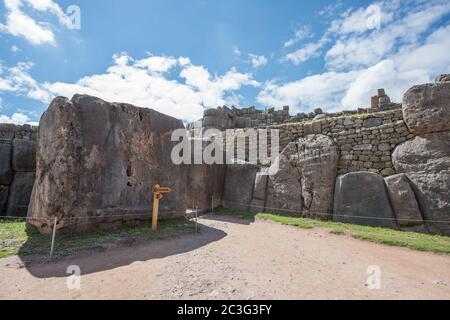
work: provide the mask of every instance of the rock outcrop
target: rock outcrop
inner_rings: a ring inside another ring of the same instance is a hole
[[[387,192],[383,177],[377,174],[368,172],[356,172],[343,175],[337,178],[335,190],[333,220],[339,222],[350,223],[370,226],[389,227],[397,227],[396,220]]]
[[[156,184],[172,187],[172,192],[164,195],[164,199],[160,203],[160,217],[165,218],[184,215],[186,207],[187,179],[187,169],[183,165],[177,166],[171,162],[171,149],[176,143],[171,141],[172,130],[184,128],[181,121],[149,109],[139,108],[127,104],[109,103],[94,97],[82,95],[76,95],[70,100],[61,97],[55,98],[41,119],[39,129],[36,178],[28,214],[32,223],[42,232],[47,233],[51,231],[55,216],[58,222],[57,229],[79,231],[112,226],[128,221],[149,219],[151,215],[152,201],[152,187]]]
[[[432,231],[448,234],[450,234],[450,131],[445,132],[426,134],[418,136],[415,139],[407,141],[396,148],[393,154],[393,163],[397,173],[405,173],[410,180],[424,218]]]
[[[441,83],[418,85],[413,87],[406,92],[403,99],[403,108],[404,118],[407,125],[411,132],[418,134],[430,133],[450,130],[450,82],[439,82]]]
[[[226,171],[225,184],[223,198],[222,202],[224,207],[232,209],[245,211],[248,210],[253,198],[254,181],[258,170],[258,166],[247,164],[234,164],[232,165],[228,165]]]
[[[402,227],[408,227],[422,225],[423,223],[422,215],[415,196],[410,184],[409,180],[405,174],[398,174],[385,178],[385,180],[393,209],[394,209],[398,224]]]
[[[333,195],[334,183],[337,171],[338,159],[338,150],[332,139],[324,135],[309,135],[289,144],[283,151],[278,160],[273,166],[279,166],[279,170],[276,174],[269,176],[267,191],[267,195],[266,206],[269,211],[278,211],[287,213],[292,212],[309,216],[322,217],[326,218],[332,211]],[[274,210],[270,208],[279,208],[279,210]]]

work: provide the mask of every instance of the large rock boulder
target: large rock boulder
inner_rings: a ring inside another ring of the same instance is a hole
[[[339,222],[350,223],[370,226],[389,227],[397,227],[395,216],[392,208],[390,202],[383,177],[374,173],[366,172],[353,172],[338,177],[336,183],[334,202],[334,207],[333,220]]]
[[[13,172],[11,167],[11,163],[12,147],[10,143],[1,142],[0,140],[0,185],[8,185],[12,182]]]
[[[23,217],[27,216],[28,206],[29,208],[30,199],[35,179],[35,172],[16,172],[12,183],[10,187],[9,193],[7,213],[8,216],[12,216]]]
[[[221,207],[222,196],[223,194],[226,169],[226,165],[214,164],[215,165],[199,164],[197,165],[191,165],[189,168],[189,178],[187,206],[194,209],[196,207],[201,212],[205,212],[213,208]]]
[[[408,127],[412,133],[417,134],[429,133],[450,130],[450,82],[442,82],[442,83],[418,85],[413,87],[406,92],[403,99],[403,109],[404,119]]]
[[[23,172],[34,172],[36,168],[36,142],[32,140],[24,139],[13,139],[13,148],[12,167],[14,171]]]
[[[9,186],[6,186],[0,185],[0,216],[4,215],[6,212],[7,205],[9,192]]]
[[[396,215],[399,226],[404,227],[409,227],[423,224],[422,215],[415,196],[410,184],[409,180],[405,174],[398,174],[385,178],[385,180],[392,205]]]
[[[269,176],[267,191],[267,195],[266,206],[268,211],[284,213],[294,213],[325,218],[332,213],[333,203],[333,192],[337,170],[338,160],[338,150],[332,139],[324,135],[309,135],[291,143],[283,150],[276,163],[272,165],[272,173],[274,168],[278,166],[279,170],[276,174]]]
[[[442,74],[437,77],[435,82],[438,83],[450,82],[450,74]]]
[[[408,176],[420,207],[423,216],[432,231],[450,234],[450,131],[438,133],[426,134],[418,136],[414,139],[406,142],[398,146],[395,150],[392,157],[394,167],[398,173],[404,173]]]
[[[171,160],[171,150],[178,142],[171,142],[171,133],[176,129],[184,128],[181,121],[149,109],[139,108],[127,104],[109,103],[94,97],[76,94],[71,101],[62,97],[55,98],[41,119],[39,129],[36,178],[28,214],[33,224],[42,232],[50,232],[55,216],[58,220],[58,229],[77,231],[113,226],[128,221],[150,219],[152,209],[152,189],[155,184],[171,187],[173,192],[165,195],[160,204],[160,217],[165,218],[185,215],[187,191],[187,168],[183,165],[176,166]]]
[[[226,171],[224,192],[222,204],[226,208],[245,211],[248,210],[253,198],[253,194],[255,178],[258,171],[258,166],[249,164],[232,164],[227,166]]]

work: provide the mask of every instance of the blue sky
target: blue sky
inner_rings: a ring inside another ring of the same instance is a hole
[[[439,73],[450,73],[450,3],[446,0],[332,1],[196,0],[139,0],[129,1],[107,0],[0,0],[0,122],[36,123],[54,96],[61,95],[70,97],[76,93],[92,94],[109,101],[126,102],[160,111],[188,121],[201,117],[204,108],[227,104],[244,106],[255,105],[259,108],[291,106],[291,113],[306,112],[318,107],[331,111],[367,106],[376,89],[384,87],[393,100],[400,101],[404,91],[414,84],[432,81]],[[80,19],[70,9],[79,7]]]

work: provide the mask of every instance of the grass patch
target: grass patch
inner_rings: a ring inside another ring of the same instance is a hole
[[[446,254],[450,254],[450,237],[438,235],[409,232],[386,228],[364,226],[311,219],[292,216],[264,213],[240,212],[235,210],[225,209],[222,208],[215,211],[219,213],[231,215],[238,218],[257,218],[274,221],[282,224],[296,226],[303,229],[323,228],[329,230],[331,233],[339,235],[349,235],[357,239],[393,246],[397,246],[406,247],[414,250]]]
[[[153,240],[186,234],[194,232],[194,224],[183,218],[159,221],[157,232],[152,232],[149,223],[142,224],[135,226],[127,225],[111,230],[102,230],[77,234],[68,234],[56,233],[55,250],[53,255],[60,256],[65,256],[72,255],[82,250],[95,249],[104,249],[118,245],[138,241]],[[51,242],[51,236],[40,234],[35,228],[27,227],[25,222],[17,220],[0,220],[0,258],[15,255],[27,256],[32,254],[41,255],[48,255],[50,250]]]

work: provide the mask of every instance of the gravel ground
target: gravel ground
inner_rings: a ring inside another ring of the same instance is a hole
[[[89,252],[51,262],[24,261],[18,256],[0,259],[0,299],[7,299],[450,299],[450,256],[419,252],[403,248],[392,247],[361,241],[345,236],[331,234],[322,229],[306,230],[262,220],[251,222],[226,217],[206,216],[200,220],[200,234],[125,246],[100,252]],[[81,274],[81,290],[68,290],[67,285],[67,268],[70,264],[80,266]],[[366,283],[369,276],[366,269],[370,266],[379,266],[381,273],[381,289],[370,290]]]

